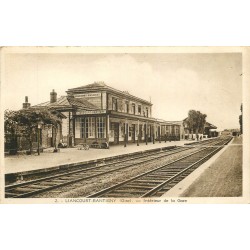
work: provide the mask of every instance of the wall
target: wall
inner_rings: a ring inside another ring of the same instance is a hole
[[[133,114],[133,109],[132,104],[135,104],[135,115],[145,116],[146,116],[146,108],[148,108],[148,117],[152,117],[152,112],[151,107],[150,105],[146,105],[140,102],[132,100],[128,98],[122,98],[117,96],[113,94],[108,94],[108,110],[113,110],[112,103],[113,98],[117,99],[117,112],[120,112],[127,113],[126,110],[126,103],[130,104],[129,105],[129,114]],[[139,104],[141,107],[141,114],[138,113],[138,108]],[[144,114],[145,112],[145,115]]]
[[[102,92],[91,92],[93,93],[88,93],[74,94],[74,97],[78,99],[84,98],[83,99],[88,101],[96,106],[97,108],[102,109],[103,107],[103,109],[107,106],[102,107],[102,100],[104,100],[105,96],[104,94],[104,97]]]
[[[41,133],[42,147],[45,148],[54,147],[54,140],[55,132],[51,125],[45,125],[41,131]],[[57,132],[56,141],[57,146],[58,144],[62,138],[62,128],[60,125]]]
[[[67,138],[69,133],[69,112],[63,112],[61,113],[67,117],[68,118],[62,119],[62,134],[63,140],[67,142]]]
[[[94,131],[94,136],[91,138],[86,138],[85,129],[86,123],[85,125],[86,120],[82,118],[87,117],[98,118],[95,116],[83,116],[81,117],[76,117],[75,120],[75,145],[77,145],[80,143],[86,143],[91,144],[94,142],[102,143],[107,141],[106,138],[106,117],[102,116],[104,119],[104,138],[97,138],[97,122],[94,118],[95,127],[93,131]],[[83,131],[84,130],[82,134],[82,127],[84,128]]]
[[[42,146],[45,148],[51,147],[52,145],[52,126],[44,126],[44,129],[42,129]]]

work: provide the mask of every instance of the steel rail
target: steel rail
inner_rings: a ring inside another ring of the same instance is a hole
[[[39,188],[38,186],[39,189],[24,193],[11,195],[11,191],[15,191],[15,188],[23,187],[27,186],[27,187],[32,184],[39,184],[39,182],[46,181],[62,177],[66,177],[73,174],[81,172],[82,173],[87,172],[90,170],[95,170],[99,168],[103,168],[113,164],[115,163],[110,163],[106,165],[102,165],[97,167],[90,168],[82,170],[78,170],[73,172],[61,174],[54,176],[46,177],[22,183],[17,184],[16,183],[14,187],[12,186],[6,186],[5,192],[10,196],[12,196],[8,198],[24,198],[33,195],[52,190],[57,188],[75,183],[81,181],[86,180],[103,175],[117,171],[135,166],[135,164],[138,165],[143,163],[148,162],[149,158],[144,160],[136,163],[132,163],[128,165],[120,167],[117,167],[113,169],[100,173],[95,174],[88,176],[83,177],[68,181],[63,181],[62,179],[62,183],[61,183],[44,188]],[[181,150],[180,151],[178,147],[177,149],[172,149],[168,151],[158,152],[158,154],[162,154],[164,155],[153,157],[153,159],[152,159],[152,155],[151,155],[146,156],[151,158],[150,160],[151,160],[159,159],[170,155],[188,150],[188,148],[186,148]],[[128,160],[128,159],[124,160],[120,161],[122,162],[117,162],[114,164],[118,164],[129,161]],[[145,157],[145,155],[141,155],[141,156],[136,157],[136,159],[139,159]],[[135,158],[132,158],[134,159],[129,159],[131,160],[135,160]],[[49,185],[49,183],[46,184]]]
[[[150,170],[138,175],[127,180],[114,185],[87,196],[86,198],[92,198],[102,196],[103,194],[107,194],[112,191],[126,184],[142,177],[149,174],[173,164],[177,162],[179,162],[184,159],[190,157],[195,154],[197,154],[207,149],[209,149],[205,147],[197,151],[190,154],[167,164],[162,165],[152,170]],[[213,152],[215,151],[219,151],[223,146],[224,144],[228,143],[228,140],[224,141],[225,143],[219,147],[214,150]],[[217,143],[217,144],[221,143],[221,141]],[[203,158],[207,158],[209,156],[207,156]],[[176,175],[175,179],[177,177]]]
[[[191,148],[182,148],[176,147],[171,149],[157,152],[157,154],[164,154],[160,156],[152,157],[155,152],[146,152],[142,154],[131,159],[124,159],[98,166],[72,171],[65,173],[55,175],[21,183],[5,186],[5,192],[8,198],[22,198],[31,196],[37,194],[41,193],[78,182],[96,177],[107,174],[127,168],[153,160],[158,159],[180,152],[190,149]],[[89,176],[82,177],[67,181],[58,179],[63,183],[55,184],[57,185],[46,183],[46,181],[55,179],[63,177],[69,177],[77,173],[87,173],[92,170],[97,170],[115,164],[120,164],[129,160],[135,160],[145,157],[152,158],[150,159],[145,159],[142,161],[134,163],[124,166],[115,168],[101,173],[93,174]],[[15,189],[25,187],[29,188],[29,185],[35,184],[39,185],[39,181],[43,185],[48,185],[44,188],[36,187],[35,186],[36,190],[34,190],[34,187],[31,187],[32,191],[19,194],[15,193]],[[142,152],[138,152],[139,154]]]
[[[119,183],[112,186],[99,191],[86,197],[87,198],[92,198],[97,197],[104,194],[114,190],[115,189],[124,185],[132,181],[142,177],[148,174],[156,171],[160,169],[170,165],[174,163],[178,162],[193,155],[205,150],[207,148],[203,148],[198,151],[192,153],[186,156],[182,157],[167,164],[162,165],[138,175],[127,180]]]
[[[153,195],[157,192],[161,190],[165,185],[171,182],[178,177],[182,175],[182,174],[186,172],[196,165],[204,161],[204,160],[212,155],[221,149],[221,148],[218,147],[213,151],[199,160],[195,162],[175,175],[163,182],[154,188],[147,192],[141,196],[139,197],[141,198],[148,197]]]
[[[128,161],[128,159],[125,159],[119,160],[118,158],[118,161],[107,163],[98,166],[83,168],[85,169],[81,169],[70,171],[65,173],[57,174],[52,176],[44,177],[32,180],[14,184],[6,185],[5,188],[6,189],[14,188],[24,186],[31,184],[36,183],[40,181],[44,181],[65,176],[72,174],[80,173],[89,171],[90,170],[94,170],[100,168],[107,167],[114,164],[119,164]],[[161,154],[165,152],[169,152],[180,149],[177,147],[173,148],[170,148],[172,149],[157,152],[157,154]],[[143,153],[139,152],[137,153],[141,155],[129,159],[130,160],[134,160],[139,159],[145,157],[145,156]],[[150,152],[146,152],[146,157],[156,153],[154,152],[153,151],[150,155]],[[81,164],[80,163],[78,167],[80,167]]]

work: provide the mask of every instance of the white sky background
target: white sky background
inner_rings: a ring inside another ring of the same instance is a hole
[[[29,102],[33,105],[50,100],[50,91],[54,88],[58,96],[65,95],[67,89],[86,85],[98,81],[103,81],[110,86],[122,90],[127,90],[131,94],[147,100],[151,99],[153,106],[153,117],[168,120],[183,120],[191,108],[207,114],[207,121],[217,126],[219,130],[226,128],[239,128],[240,105],[242,101],[242,57],[240,53],[213,54],[195,54],[10,54],[6,55],[5,68],[5,84],[4,88],[5,108],[17,110],[21,108],[25,96],[29,96]]]

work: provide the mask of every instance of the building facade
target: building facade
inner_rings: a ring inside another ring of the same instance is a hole
[[[163,120],[156,119],[152,117],[152,103],[132,95],[125,91],[120,91],[109,86],[102,82],[98,82],[84,86],[67,90],[67,96],[63,96],[57,99],[56,91],[50,92],[50,101],[35,106],[46,106],[55,109],[63,114],[66,118],[62,120],[62,126],[60,138],[70,146],[74,146],[82,143],[86,143],[90,145],[101,145],[105,146],[131,143],[152,142],[156,140],[180,140],[180,124],[168,122]]]

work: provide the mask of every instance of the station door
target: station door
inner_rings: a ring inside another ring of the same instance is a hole
[[[138,138],[139,136],[139,141],[143,140],[142,139],[142,125],[140,123],[139,128],[139,135]]]
[[[151,142],[152,142],[152,136],[153,132],[152,129],[152,125],[149,125],[149,133],[148,137],[149,135],[148,141]]]
[[[132,142],[135,142],[135,124],[132,124]]]
[[[119,123],[111,123],[111,129],[114,130],[114,142],[115,146],[117,144],[119,144]]]

